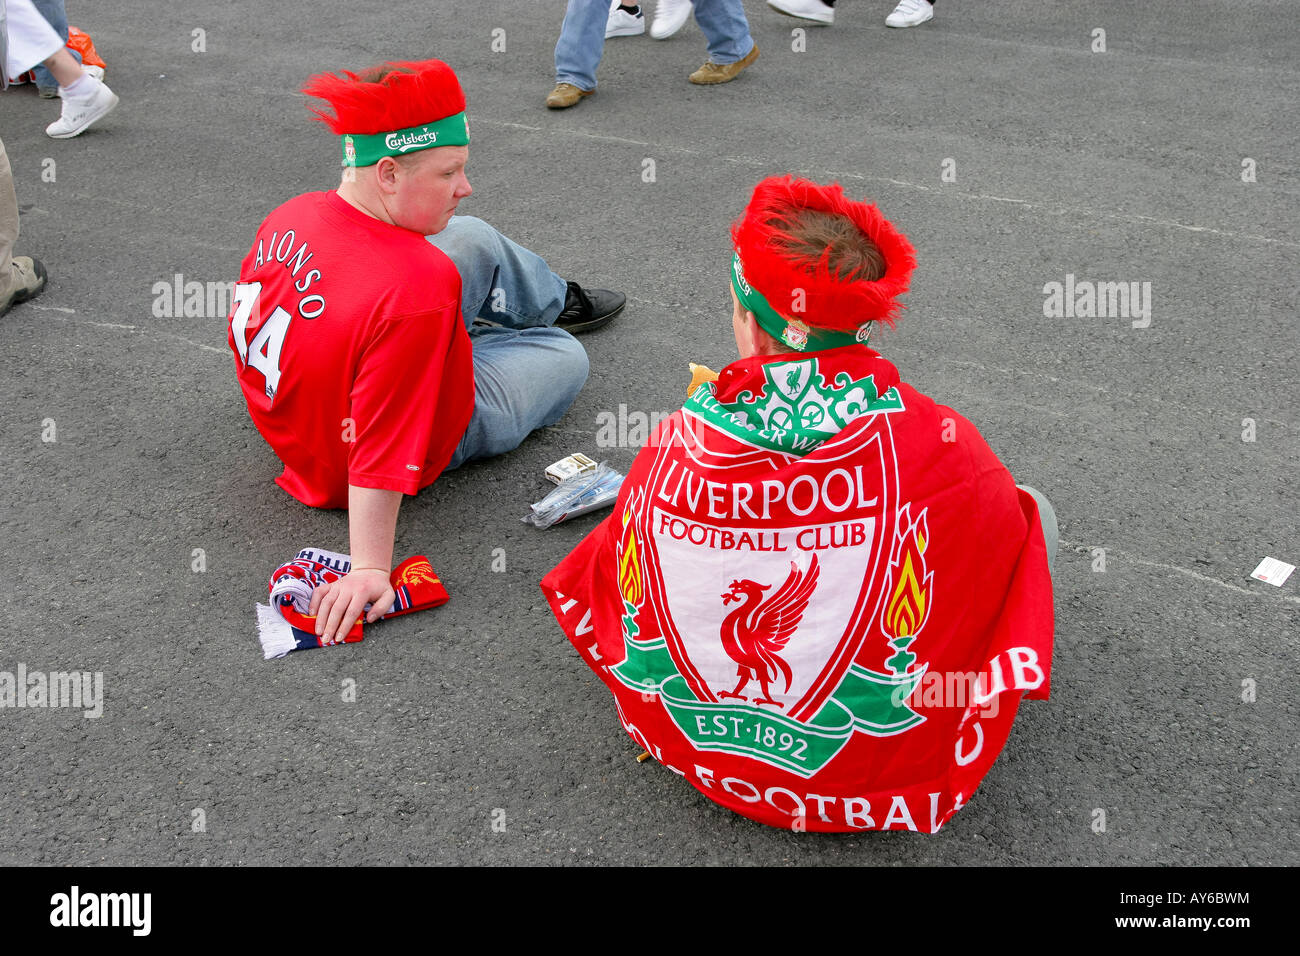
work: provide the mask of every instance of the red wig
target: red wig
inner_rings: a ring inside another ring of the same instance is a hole
[[[892,326],[903,307],[896,299],[907,291],[915,263],[915,252],[909,241],[886,220],[874,204],[849,200],[839,184],[823,185],[791,176],[766,178],[758,184],[744,213],[732,226],[732,240],[744,266],[745,276],[780,313],[792,290],[804,290],[805,320],[814,327],[851,333],[867,320],[877,320]],[[829,266],[829,247],[815,260],[795,256],[786,245],[796,241],[788,229],[798,210],[812,210],[846,217],[878,248],[886,269],[877,281],[854,281],[839,277]]]
[[[313,76],[303,88],[302,93],[324,100],[333,110],[333,115],[314,107],[311,111],[337,135],[385,133],[429,123],[465,111],[466,100],[456,75],[446,63],[436,59],[416,62],[388,62],[357,74],[344,70],[341,75],[326,73]]]

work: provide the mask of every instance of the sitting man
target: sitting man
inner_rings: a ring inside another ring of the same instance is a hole
[[[732,321],[740,359],[692,389],[684,406],[655,430],[625,479],[614,512],[541,582],[554,613],[577,650],[614,693],[621,723],[636,742],[712,800],[759,822],[801,830],[903,829],[934,833],[971,795],[1005,743],[1022,694],[1047,697],[1054,616],[1048,557],[1055,548],[1055,520],[1045,500],[1019,487],[970,422],[901,382],[897,369],[865,344],[875,322],[892,324],[915,263],[912,247],[873,206],[848,200],[839,187],[775,177],[759,184],[743,217],[733,226]]]
[[[624,295],[566,284],[537,257],[476,218],[454,216],[459,201],[470,195],[465,98],[454,72],[441,61],[384,64],[363,73],[315,76],[303,91],[326,101],[334,113],[315,112],[341,137],[345,171],[338,191],[308,193],[288,201],[266,217],[240,270],[228,332],[239,381],[255,425],[285,466],[277,484],[311,507],[348,508],[352,571],[314,592],[311,609],[324,644],[340,641],[368,602],[371,621],[394,600],[389,581],[397,514],[403,494],[415,494],[449,468],[515,448],[532,430],[559,421],[586,381],[589,361],[571,332],[599,328],[624,307]]]

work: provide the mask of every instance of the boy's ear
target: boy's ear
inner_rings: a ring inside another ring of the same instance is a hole
[[[382,191],[390,193],[395,191],[400,168],[400,164],[392,157],[385,156],[380,159],[375,168],[376,181]]]

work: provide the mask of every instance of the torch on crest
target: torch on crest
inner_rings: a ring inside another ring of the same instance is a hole
[[[644,598],[644,578],[636,535],[635,502],[629,499],[622,516],[622,529],[618,550],[618,587],[624,603],[625,614],[622,619],[626,637],[633,637],[640,631],[635,619]]]
[[[899,510],[885,591],[889,597],[881,616],[881,627],[896,652],[885,664],[893,674],[907,673],[918,658],[907,649],[923,628],[930,613],[933,572],[927,570],[925,554],[929,542],[925,508],[913,521],[909,502]]]

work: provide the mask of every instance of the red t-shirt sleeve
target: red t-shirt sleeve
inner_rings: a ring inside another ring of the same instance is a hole
[[[461,321],[458,298],[430,311],[379,319],[372,337],[359,358],[351,392],[351,414],[356,434],[349,453],[348,484],[414,494],[420,489],[446,365],[453,335]]]

